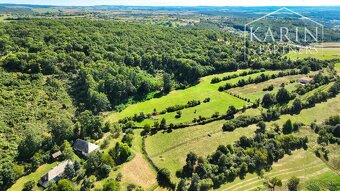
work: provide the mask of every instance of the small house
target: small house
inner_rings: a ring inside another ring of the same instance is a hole
[[[56,159],[62,155],[62,152],[60,151],[58,151],[54,153],[53,152],[52,157],[54,159]]]
[[[306,77],[301,78],[299,79],[299,83],[302,85],[306,85],[310,83],[311,83],[312,79],[313,78]]]
[[[68,160],[61,163],[57,166],[55,167],[47,173],[40,178],[39,183],[42,187],[47,188],[49,185],[51,181],[57,182],[59,180],[63,177],[64,171],[67,164],[72,164],[72,161]]]
[[[90,153],[94,152],[99,150],[99,146],[89,142],[85,141],[81,139],[77,139],[73,146],[74,150],[79,153],[86,157],[90,155]]]

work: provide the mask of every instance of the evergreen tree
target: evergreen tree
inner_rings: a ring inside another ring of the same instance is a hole
[[[64,173],[64,174],[68,179],[72,179],[75,175],[75,172],[74,165],[70,163],[68,163],[65,168]]]
[[[283,124],[283,128],[282,131],[284,134],[288,134],[292,133],[293,129],[293,125],[291,120],[289,119]]]

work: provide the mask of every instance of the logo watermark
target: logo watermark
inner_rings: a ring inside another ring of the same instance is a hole
[[[290,51],[296,51],[301,54],[306,53],[318,52],[318,51],[322,50],[323,38],[323,32],[324,26],[320,23],[287,8],[284,7],[277,10],[252,21],[244,25],[244,57],[246,61],[248,49],[254,42],[257,54],[261,55],[268,54],[284,54]]]

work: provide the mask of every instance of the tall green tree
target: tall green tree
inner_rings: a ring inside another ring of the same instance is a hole
[[[80,134],[82,138],[89,137],[93,138],[94,139],[98,139],[102,137],[103,136],[103,132],[102,131],[103,127],[102,122],[99,116],[94,116],[91,111],[87,111],[89,110],[82,112],[80,115],[79,120],[81,127],[81,132]]]
[[[290,100],[291,96],[289,92],[283,87],[281,88],[280,88],[276,95],[276,99],[278,103],[282,104],[288,102]]]

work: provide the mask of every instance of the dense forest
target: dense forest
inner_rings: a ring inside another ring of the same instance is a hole
[[[141,99],[151,92],[160,91],[168,92],[173,88],[186,87],[196,83],[199,77],[209,74],[235,70],[252,66],[256,68],[286,68],[291,67],[281,59],[270,61],[265,58],[261,59],[253,52],[249,51],[249,58],[247,62],[243,62],[243,45],[236,36],[211,30],[201,30],[175,29],[117,22],[75,20],[71,21],[43,20],[3,23],[0,32],[1,38],[0,47],[2,56],[1,65],[7,72],[20,72],[26,74],[41,74],[45,76],[52,75],[58,79],[63,81],[70,87],[76,87],[70,93],[75,99],[80,111],[87,109],[97,113],[109,110],[120,104],[126,103],[130,100]],[[248,42],[249,49],[257,46]],[[272,54],[272,59],[278,56]]]

